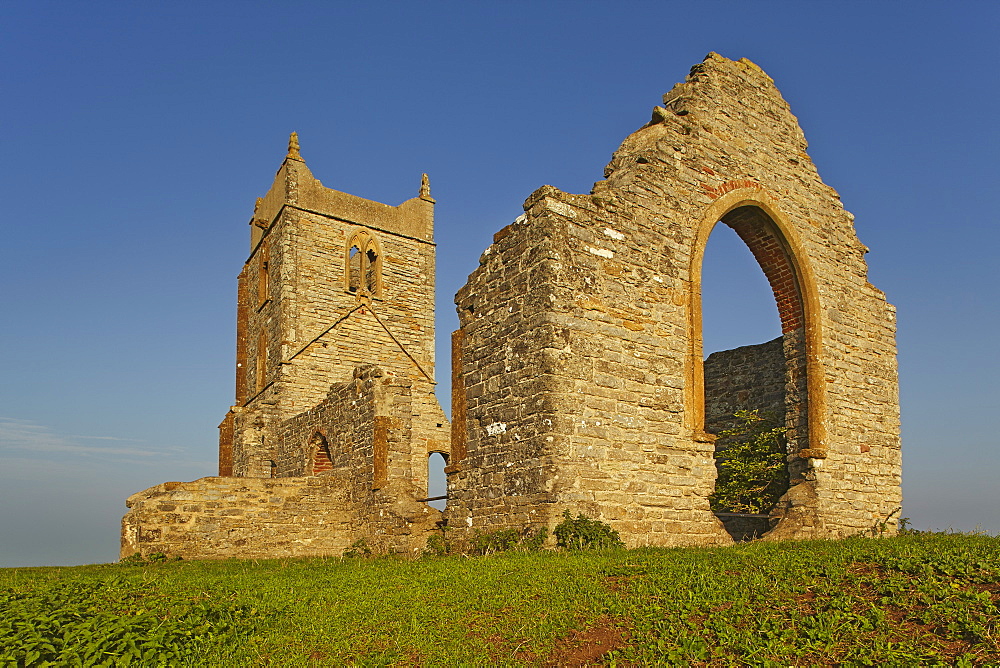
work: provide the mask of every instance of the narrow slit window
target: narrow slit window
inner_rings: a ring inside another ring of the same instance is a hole
[[[267,361],[267,341],[265,333],[261,332],[258,339],[256,363],[256,390],[259,392],[264,389],[266,383]]]
[[[269,259],[267,251],[262,248],[258,260],[258,305],[261,305],[267,301],[269,297]]]

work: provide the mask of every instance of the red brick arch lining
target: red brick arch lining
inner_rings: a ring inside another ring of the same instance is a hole
[[[822,339],[818,304],[818,290],[810,268],[810,261],[792,224],[776,205],[778,199],[757,183],[753,187],[737,188],[717,196],[704,212],[696,233],[690,259],[688,314],[690,347],[688,356],[685,419],[695,441],[713,441],[714,437],[704,431],[705,411],[701,305],[701,268],[708,237],[716,223],[720,221],[734,229],[751,251],[769,282],[775,297],[786,341],[786,357],[789,353],[788,343],[792,344],[795,354],[789,358],[789,380],[801,388],[801,398],[796,409],[797,448],[808,449],[811,457],[825,457],[825,398],[824,375],[821,357]]]
[[[327,440],[322,433],[316,432],[310,440],[310,449],[312,453],[312,476],[333,469],[332,459]]]
[[[783,334],[787,334],[803,327],[804,323],[803,307],[798,278],[785,244],[773,222],[761,209],[753,206],[741,206],[729,212],[721,218],[721,222],[732,228],[748,247],[765,275],[773,292],[778,309]]]

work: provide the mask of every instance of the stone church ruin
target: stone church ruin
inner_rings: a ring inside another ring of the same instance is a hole
[[[856,534],[892,517],[902,500],[894,309],[867,279],[866,252],[836,192],[822,182],[808,154],[802,130],[770,78],[753,63],[710,54],[653,109],[651,120],[626,138],[589,194],[572,194],[544,185],[526,199],[522,216],[499,231],[455,300],[461,325],[452,335],[452,420],[446,418],[434,395],[434,205],[426,175],[415,198],[393,207],[326,188],[307,169],[294,134],[274,183],[253,209],[249,257],[238,278],[236,401],[220,425],[219,476],[162,484],[131,496],[122,528],[122,556],[160,552],[191,558],[339,555],[359,539],[381,551],[416,554],[443,524],[457,535],[507,528],[554,527],[567,509],[611,524],[628,546],[723,545],[734,540],[708,504],[716,481],[715,436],[737,409],[766,409],[779,416],[786,428],[789,489],[770,513],[765,539],[835,538]],[[731,227],[754,255],[774,293],[783,335],[773,341],[703,357],[701,337],[701,265],[707,238],[717,223]],[[443,512],[428,505],[427,461],[432,452],[447,458],[447,506]]]

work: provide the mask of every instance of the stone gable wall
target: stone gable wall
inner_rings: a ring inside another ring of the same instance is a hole
[[[774,289],[786,336],[786,411],[791,424],[793,486],[779,511],[775,537],[841,536],[863,531],[899,505],[899,451],[892,307],[867,281],[863,247],[834,190],[823,184],[805,151],[806,143],[796,121],[770,79],[753,64],[711,55],[666,96],[650,122],[625,140],[590,195],[567,194],[546,186],[525,202],[525,216],[499,234],[458,298],[466,411],[467,453],[461,470],[452,474],[455,502],[447,511],[457,524],[498,527],[511,522],[490,508],[525,508],[545,515],[550,525],[564,508],[611,521],[630,545],[724,542],[728,539],[707,507],[715,476],[712,437],[705,433],[704,387],[700,335],[700,266],[706,240],[717,220],[733,226],[752,250]],[[500,501],[500,490],[489,482],[503,470],[504,489],[545,490],[544,511],[532,494],[513,494]],[[537,369],[533,384],[520,382],[525,369]]]

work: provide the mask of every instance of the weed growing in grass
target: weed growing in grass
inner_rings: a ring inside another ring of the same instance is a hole
[[[428,538],[423,554],[426,556],[435,556],[442,557],[451,554],[452,545],[448,539],[446,534],[443,530],[441,535],[433,535]]]
[[[486,555],[514,550],[527,551],[536,551],[540,549],[548,536],[548,529],[544,526],[535,531],[529,527],[522,530],[512,529],[503,529],[491,532],[476,532],[469,542],[468,553],[475,555]]]
[[[256,612],[247,606],[214,603],[203,600],[175,607],[148,588],[140,592],[124,580],[112,577],[98,582],[71,580],[0,593],[0,664],[15,666],[75,665],[84,666],[160,666],[190,664],[199,658],[202,646],[209,642],[232,637],[238,628],[242,631],[254,628]]]
[[[497,530],[490,532],[475,531],[472,537],[466,541],[456,541],[451,539],[445,525],[440,535],[432,535],[428,540],[424,552],[424,556],[473,555],[481,556],[512,551],[539,551],[548,537],[548,530],[545,526],[537,529],[528,526],[520,530],[511,528]]]
[[[367,542],[366,538],[362,537],[354,542],[352,545],[343,552],[343,557],[348,558],[369,558],[373,556],[374,552]]]
[[[556,537],[558,547],[573,550],[601,548],[624,547],[618,532],[608,524],[580,514],[574,519],[568,510],[564,510],[563,515],[564,519],[555,528],[553,533]]]
[[[859,535],[875,538],[886,536],[888,532],[891,518],[902,510],[902,507],[898,507],[883,518],[878,520],[867,530],[862,532]]]
[[[156,552],[145,557],[140,553],[134,553],[122,559],[118,562],[120,565],[133,566],[143,566],[181,561],[183,557],[177,556],[171,557],[161,552]]]

